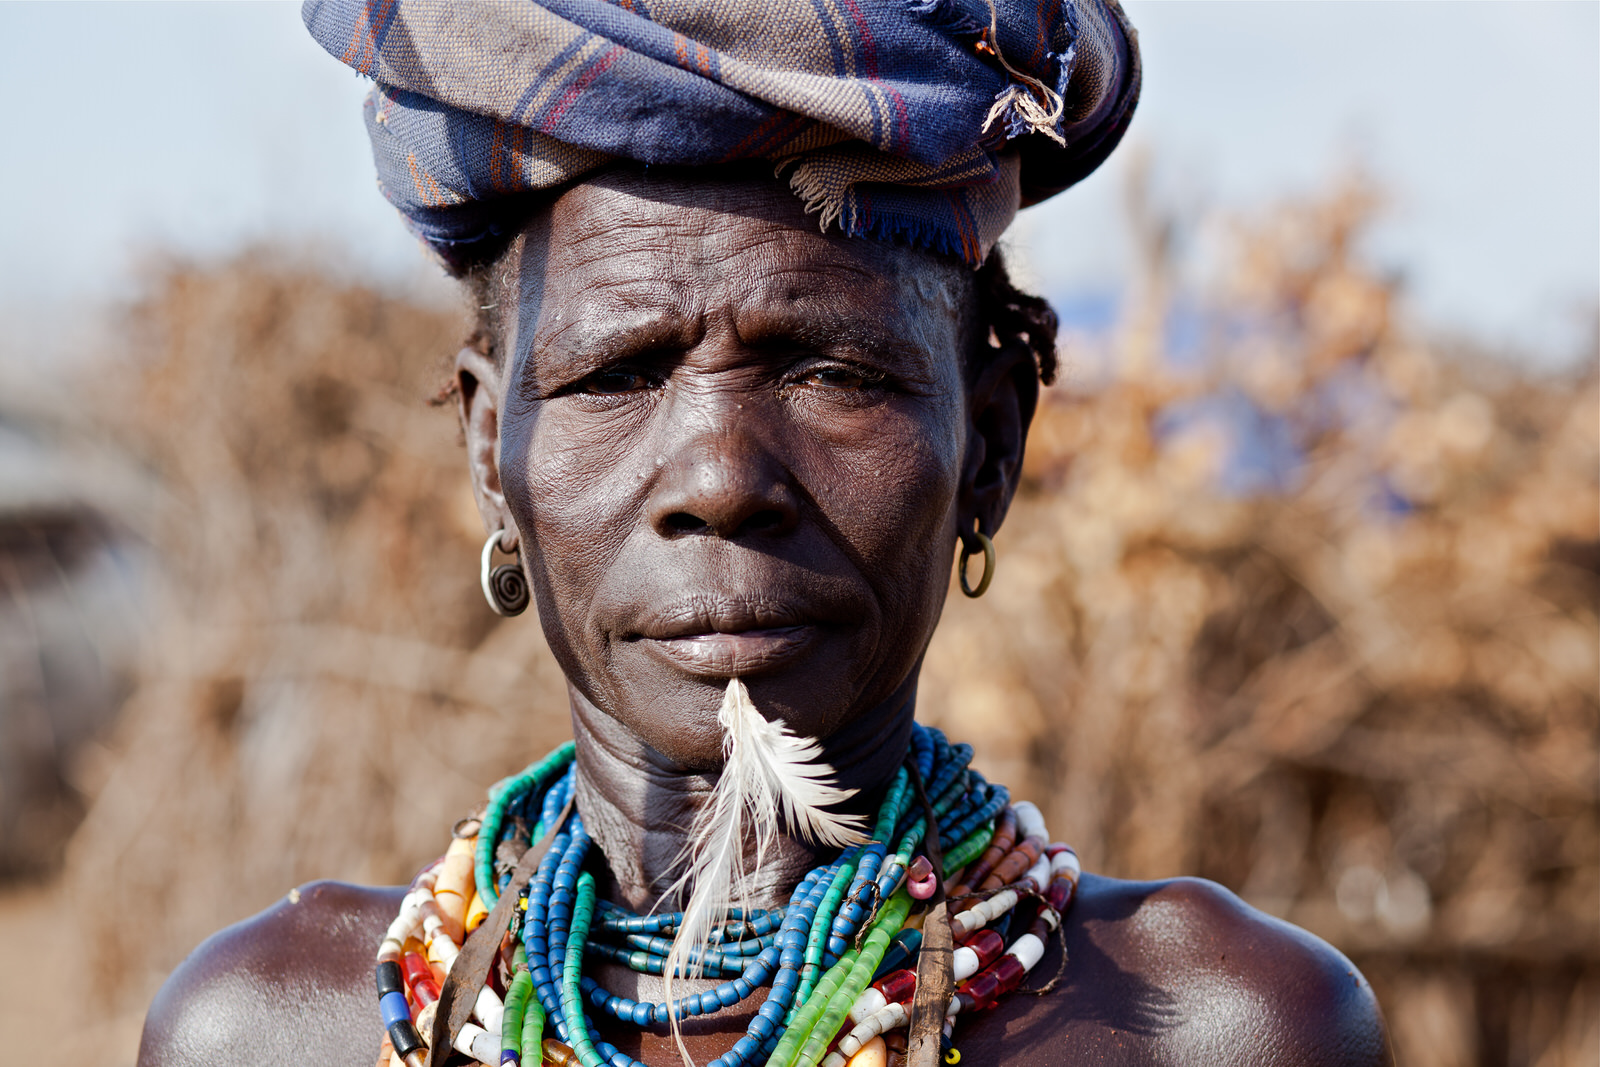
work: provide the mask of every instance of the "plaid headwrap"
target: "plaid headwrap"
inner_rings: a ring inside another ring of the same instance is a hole
[[[769,160],[826,227],[835,221],[844,233],[911,242],[979,265],[1020,206],[1052,195],[1090,173],[1116,145],[1131,118],[1140,83],[1136,38],[1113,0],[978,0],[307,0],[302,17],[324,49],[376,82],[365,108],[381,189],[423,239],[454,269],[483,257],[485,240],[501,233],[497,200],[521,192],[556,188],[619,157],[659,165],[714,166],[749,160]]]

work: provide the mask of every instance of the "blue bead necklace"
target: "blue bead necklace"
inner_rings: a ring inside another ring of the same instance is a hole
[[[518,1063],[537,1052],[545,1028],[553,1031],[574,1061],[557,1067],[645,1067],[597,1035],[596,1016],[642,1028],[728,1009],[765,987],[768,993],[738,1042],[706,1067],[753,1067],[766,1061],[821,981],[860,941],[902,883],[926,832],[926,809],[916,802],[908,770],[902,766],[888,787],[870,839],[807,873],[783,907],[745,912],[730,908],[697,961],[716,986],[666,1002],[635,1001],[612,993],[582,969],[585,961],[613,961],[641,973],[660,975],[683,913],[638,914],[597,898],[594,875],[586,869],[593,845],[580,813],[571,811],[517,899],[511,931],[519,950],[509,964],[501,1064]],[[568,743],[525,771],[495,784],[478,826],[473,867],[484,910],[491,909],[510,882],[517,855],[546,834],[567,806],[575,787],[574,745]],[[909,751],[937,820],[941,841],[955,844],[950,858],[970,858],[982,850],[1010,796],[1003,786],[988,783],[970,767],[971,746],[950,744],[939,731],[915,725]],[[405,942],[404,910],[379,954],[379,985],[393,1051],[404,1062],[420,1061],[421,1039],[406,1013],[399,959],[390,942]],[[479,1028],[473,1040],[502,1040]],[[433,897],[419,905],[424,916]]]

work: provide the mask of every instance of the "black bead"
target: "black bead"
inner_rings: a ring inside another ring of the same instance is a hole
[[[390,992],[403,992],[405,988],[401,969],[398,963],[391,961],[386,961],[378,964],[376,971],[376,984],[379,998]]]
[[[391,1025],[388,1029],[389,1038],[396,1058],[400,1060],[423,1047],[423,1043],[413,1023],[409,1020],[402,1020]]]

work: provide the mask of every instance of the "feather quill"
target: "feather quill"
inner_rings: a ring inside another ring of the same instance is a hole
[[[751,876],[759,870],[782,825],[814,844],[841,848],[866,841],[861,818],[823,810],[851,798],[857,791],[833,786],[834,768],[818,759],[822,750],[817,740],[795,736],[782,722],[767,721],[755,707],[742,680],[732,678],[719,711],[725,763],[710,802],[697,814],[681,862],[684,868],[663,899],[674,899],[686,886],[693,887],[663,969],[665,999],[672,1004],[674,978],[680,974],[698,979],[703,973],[702,959],[715,928],[735,901],[747,908]],[[676,1011],[669,1018],[684,1064],[694,1066],[683,1040]],[[754,868],[745,869],[746,842],[753,842]]]

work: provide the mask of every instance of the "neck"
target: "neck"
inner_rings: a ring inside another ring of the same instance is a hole
[[[650,909],[677,875],[692,824],[701,807],[710,802],[718,773],[691,769],[660,754],[633,731],[569,686],[576,752],[578,806],[587,829],[606,858],[612,876],[605,892],[611,900],[640,912]],[[915,671],[883,704],[856,716],[823,742],[824,758],[835,770],[837,785],[857,792],[841,809],[864,817],[869,827],[881,796],[907,751],[914,712],[916,680]],[[808,871],[828,857],[801,839],[781,834],[776,846],[766,853],[750,887],[754,905],[769,908],[783,903]]]

